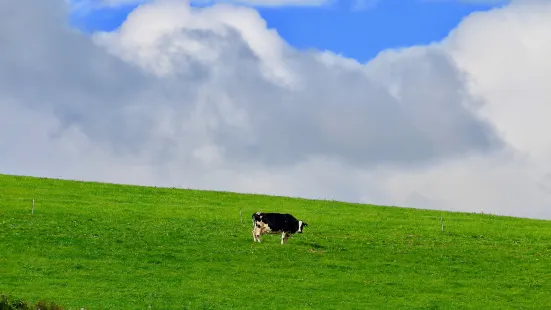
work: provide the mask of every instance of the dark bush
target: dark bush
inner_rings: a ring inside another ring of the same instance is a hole
[[[23,301],[18,299],[14,299],[2,293],[0,300],[0,310],[63,310],[64,308],[58,305],[54,302],[48,302],[43,300],[39,300],[35,305],[29,302]]]

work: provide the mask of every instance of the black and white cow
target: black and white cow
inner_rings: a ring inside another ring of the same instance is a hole
[[[289,214],[256,212],[252,215],[253,227],[253,242],[261,242],[260,236],[264,234],[282,234],[281,239],[281,244],[287,243],[289,237],[295,233],[302,233],[304,227],[308,224],[298,219]]]

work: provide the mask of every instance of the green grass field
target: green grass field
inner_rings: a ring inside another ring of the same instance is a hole
[[[551,222],[476,214],[442,212],[267,196],[78,182],[0,175],[0,292],[32,302],[41,299],[52,300],[68,309],[283,309],[551,309]],[[264,236],[263,243],[253,243],[251,214],[257,211],[288,212],[309,223],[303,234],[291,237],[288,244],[281,245],[279,235]],[[35,214],[31,215],[32,199],[35,199]],[[441,215],[444,219],[445,231],[441,228]],[[243,213],[243,225],[240,219],[240,209]]]

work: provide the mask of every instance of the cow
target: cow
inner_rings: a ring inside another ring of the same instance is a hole
[[[289,237],[295,233],[302,233],[304,226],[305,228],[308,224],[300,220],[298,220],[290,214],[256,212],[252,215],[253,229],[253,242],[261,242],[260,236],[264,234],[277,234],[281,233],[281,244],[287,243]]]

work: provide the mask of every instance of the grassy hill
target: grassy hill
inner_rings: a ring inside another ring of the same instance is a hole
[[[441,212],[256,195],[115,185],[0,175],[0,291],[25,300],[47,299],[71,309],[244,309],[540,309],[551,307],[551,222],[476,214]],[[250,214],[259,210],[291,213],[309,223],[304,234],[294,236],[282,246],[278,235],[264,236],[262,244],[252,242]],[[31,215],[32,199],[35,199],[35,214]],[[444,219],[445,231],[441,228],[441,215]],[[240,209],[243,213],[243,225],[240,219]]]

